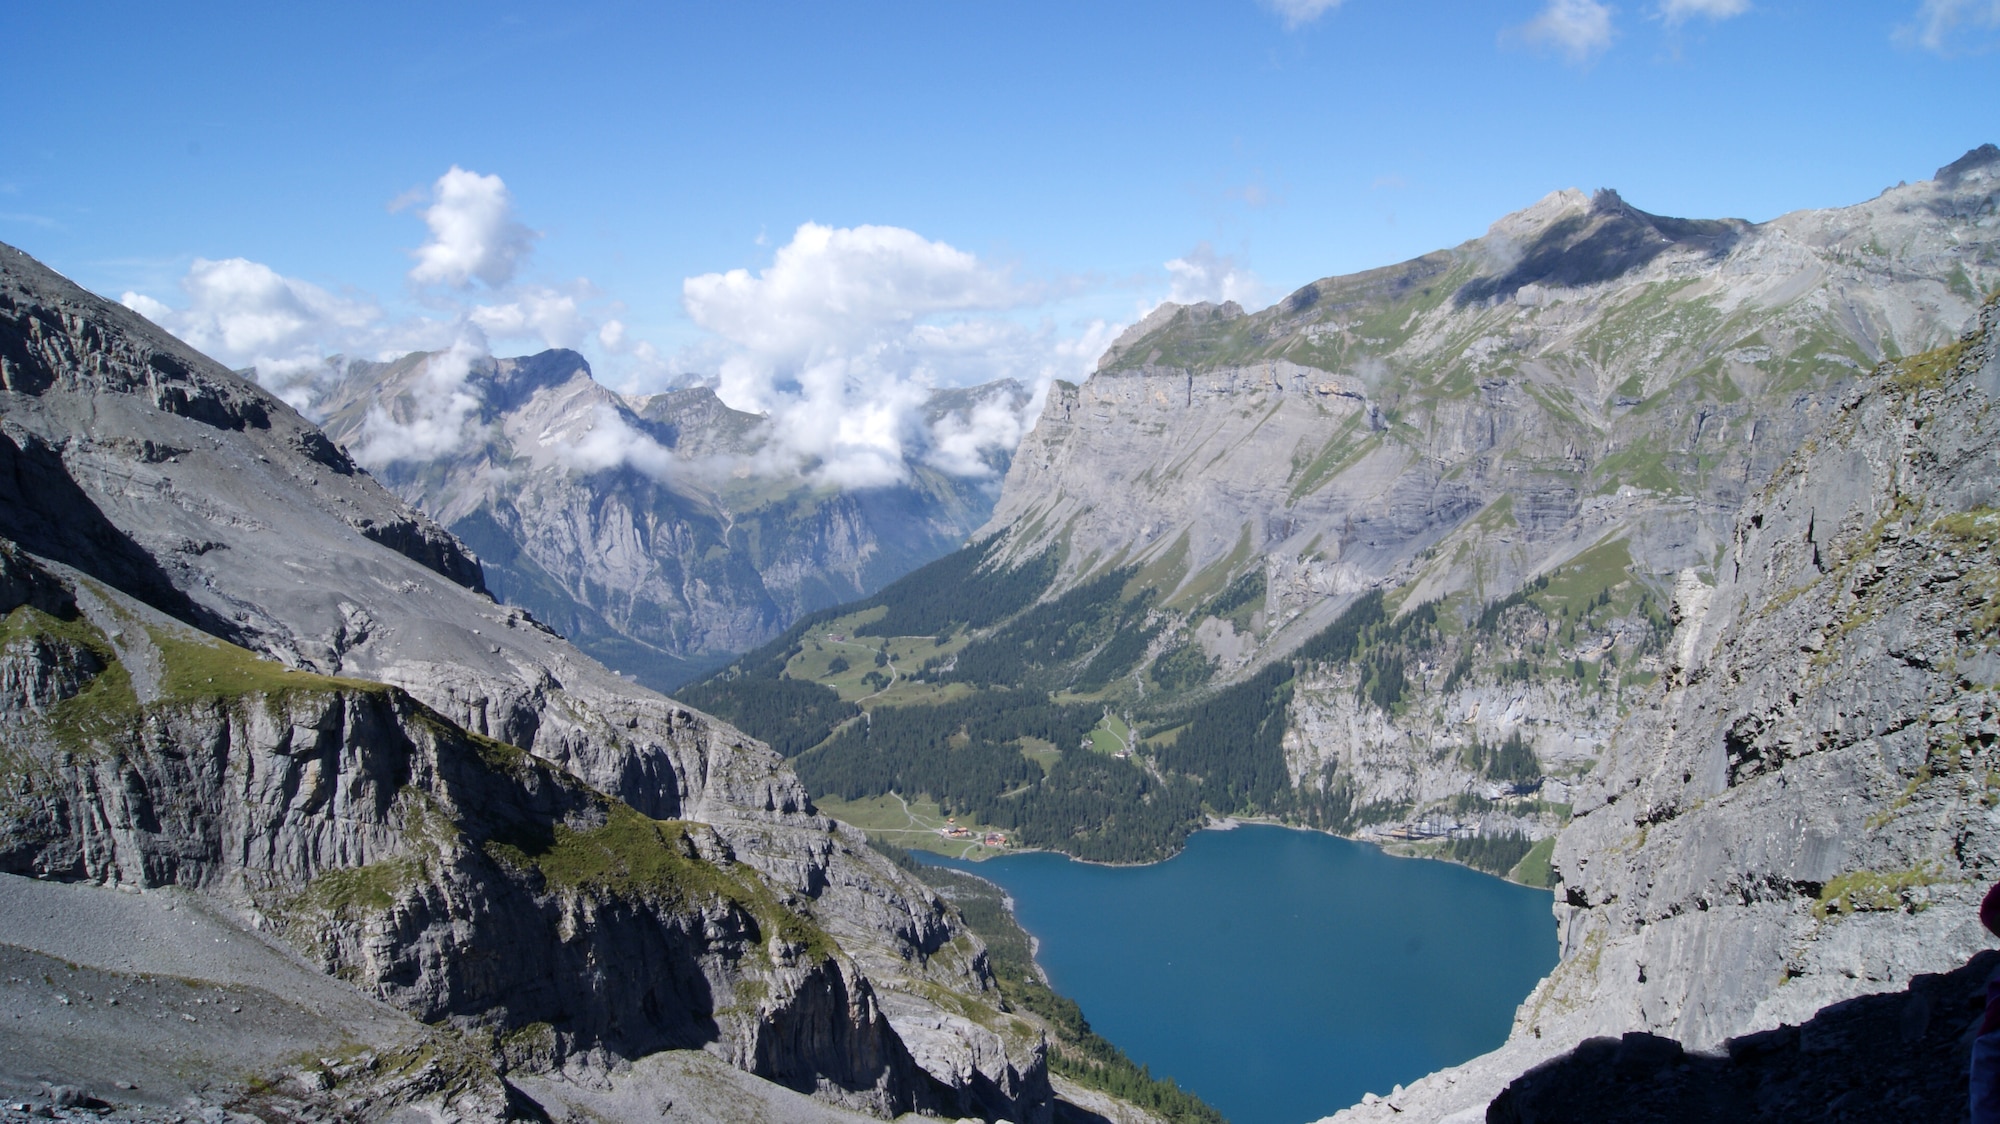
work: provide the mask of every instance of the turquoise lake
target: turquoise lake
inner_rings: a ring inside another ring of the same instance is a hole
[[[1502,1044],[1518,1004],[1558,959],[1550,895],[1444,862],[1389,857],[1376,848],[1318,833],[1254,825],[1195,834],[1176,858],[1145,867],[1099,867],[1044,852],[971,863],[919,856],[987,877],[1010,892],[1022,925],[1040,941],[1038,958],[1057,989],[1079,1002],[1093,1027],[1134,1059],[1202,1096],[1237,1124],[1301,1124]]]

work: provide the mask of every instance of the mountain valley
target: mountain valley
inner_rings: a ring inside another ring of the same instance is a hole
[[[1328,831],[1550,888],[1561,960],[1522,1005],[1499,1050],[1344,1110],[1336,1121],[1525,1119],[1631,1068],[1671,1086],[1691,1066],[1754,1089],[1764,1054],[1830,1053],[1859,1089],[1894,992],[1907,1043],[1956,1044],[1985,941],[1975,907],[2000,865],[2000,562],[2000,149],[1990,145],[1867,202],[1754,223],[1651,216],[1611,192],[1558,191],[1455,249],[1307,286],[1254,314],[1232,303],[1163,304],[1122,335],[1083,383],[1055,382],[1017,449],[984,452],[984,473],[914,463],[904,481],[870,491],[755,470],[764,422],[697,386],[642,398],[604,389],[574,351],[503,360],[441,352],[335,365],[308,421],[282,399],[8,247],[0,251],[0,950],[9,965],[0,1085],[151,1121],[230,1111],[266,1119],[760,1119],[1216,1120],[1215,1111],[1126,1058],[1048,985],[997,887],[909,856],[1043,849],[1106,864],[1168,859],[1200,828],[1244,818]],[[1004,382],[933,395],[930,422],[1034,399]],[[127,1046],[166,1024],[202,1065]],[[463,441],[423,444],[441,401]]]

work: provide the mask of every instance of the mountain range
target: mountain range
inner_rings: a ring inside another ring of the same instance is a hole
[[[1385,841],[1435,838],[1479,865],[1542,876],[1572,791],[1670,660],[1676,602],[1714,580],[1739,509],[1875,364],[1950,341],[2000,278],[2000,150],[1987,145],[1918,182],[1849,208],[1794,213],[1762,224],[1653,217],[1610,193],[1557,192],[1467,244],[1378,271],[1315,282],[1254,316],[1232,305],[1163,306],[1117,341],[1083,385],[1057,384],[1015,457],[993,517],[970,546],[863,601],[818,615],[686,695],[792,754],[814,795],[853,800],[920,791],[1037,844],[1099,859],[1162,858],[1211,814],[1267,814]],[[971,735],[982,765],[924,750],[926,725],[979,709],[983,698],[1010,716]],[[824,650],[830,634],[882,636],[901,678],[886,686]],[[1130,756],[1046,755],[1086,735],[1118,738]],[[1051,701],[1047,714],[1017,704],[1024,687]],[[862,727],[840,725],[864,697],[872,718]]]
[[[429,514],[475,551],[494,595],[530,611],[596,658],[654,689],[669,690],[780,632],[802,613],[854,599],[959,546],[990,513],[1011,450],[986,446],[950,471],[919,457],[908,458],[901,482],[860,489],[814,480],[809,465],[774,464],[769,418],[729,408],[705,385],[642,396],[622,395],[597,383],[582,355],[554,350],[515,359],[417,352],[392,362],[333,360],[309,407],[330,438],[353,451],[386,487]],[[968,418],[983,407],[1018,412],[1028,401],[1022,386],[1006,382],[933,391],[921,412],[928,427]]]
[[[1969,1024],[1979,895],[1994,876],[2000,493],[2000,150],[1990,145],[1865,203],[1755,223],[1651,216],[1612,193],[1557,192],[1456,249],[1304,287],[1267,309],[1164,304],[1118,340],[1082,384],[1055,383],[987,510],[978,475],[915,476],[873,500],[755,468],[760,422],[697,388],[637,399],[602,389],[572,352],[500,361],[448,352],[342,366],[318,429],[277,398],[12,250],[0,250],[0,768],[0,955],[11,964],[0,1081],[165,1116],[183,1099],[278,1120],[353,1114],[841,1119],[912,1111],[1014,1119],[1205,1118],[1206,1108],[1148,1082],[1037,977],[1024,937],[975,878],[928,874],[856,828],[905,841],[924,802],[973,833],[1111,862],[1159,859],[1216,816],[1272,817],[1552,886],[1561,956],[1498,1051],[1346,1110],[1341,1120],[1548,1119],[1574,1090],[1639,1072],[1664,1090],[1718,1058],[1718,1118],[1943,1114],[1958,1080],[1882,1092],[1895,1052],[1869,1047],[1891,1001],[1902,1043],[1954,1043]],[[543,619],[651,678],[687,675],[732,645],[763,644],[668,700],[589,658]],[[1772,1100],[1760,1058],[1797,1056],[1836,1088],[1826,1103]],[[936,400],[937,412],[1028,395],[1003,385]]]

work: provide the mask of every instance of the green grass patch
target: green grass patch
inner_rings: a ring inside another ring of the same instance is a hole
[[[1002,853],[1002,849],[987,847],[980,841],[989,832],[1003,829],[973,821],[970,816],[958,817],[955,824],[936,800],[923,796],[902,798],[893,793],[850,800],[832,796],[814,798],[819,811],[860,829],[872,840],[902,848],[976,860]],[[948,838],[939,832],[954,826],[963,827],[969,834],[962,838]]]
[[[1036,737],[1024,736],[1018,740],[1024,756],[1042,766],[1045,773],[1053,768],[1061,756],[1061,751],[1052,743]]]
[[[164,668],[160,687],[164,697],[181,702],[231,698],[255,694],[278,697],[301,690],[332,690],[382,692],[388,689],[379,683],[341,677],[329,677],[294,669],[224,641],[201,634],[166,628],[148,628],[148,634],[161,654]]]
[[[313,910],[344,920],[357,921],[389,909],[401,891],[424,879],[424,865],[413,858],[395,858],[363,866],[325,871],[311,880],[292,908]]]
[[[548,888],[581,893],[606,894],[666,903],[682,910],[717,901],[730,901],[754,918],[764,933],[803,948],[809,961],[824,960],[838,949],[832,938],[809,919],[783,905],[753,869],[739,864],[725,870],[698,857],[686,822],[652,820],[621,802],[607,801],[605,823],[582,831],[558,822],[545,834],[525,831],[507,839],[491,839],[484,845],[488,855],[509,866],[537,871]]]
[[[1102,721],[1089,734],[1092,744],[1092,749],[1099,753],[1114,754],[1128,751],[1132,747],[1133,734],[1128,724],[1116,714],[1107,713]]]
[[[1862,870],[1839,876],[1824,885],[1813,908],[1814,916],[1822,920],[1856,912],[1891,911],[1909,908],[1914,912],[1923,909],[1923,903],[1911,901],[1911,891],[1943,880],[1938,874],[1922,867],[1904,870],[1884,872]]]
[[[1967,338],[1902,359],[1896,365],[1896,369],[1890,380],[1892,385],[1907,392],[1914,392],[1939,386],[1964,357],[1973,343],[1973,339]]]
[[[1977,548],[1990,548],[2000,541],[2000,511],[1990,507],[1980,507],[1966,512],[1944,516],[1934,521],[1933,529]]]
[[[1536,842],[1523,858],[1508,872],[1507,877],[1511,880],[1525,885],[1547,889],[1554,885],[1555,877],[1551,862],[1556,839],[1552,836]]]

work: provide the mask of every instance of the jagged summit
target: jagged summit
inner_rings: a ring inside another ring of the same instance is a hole
[[[982,445],[977,464],[953,463],[951,473],[913,457],[904,482],[866,489],[819,487],[776,451],[772,419],[730,408],[706,385],[632,396],[603,387],[577,352],[553,350],[519,358],[456,357],[449,353],[417,353],[389,363],[351,363],[317,403],[329,434],[355,451],[394,492],[451,528],[481,554],[490,585],[504,601],[524,606],[605,662],[659,689],[671,689],[725,658],[768,639],[805,612],[860,596],[960,545],[991,510],[996,482],[1007,466],[1007,450]],[[933,392],[923,420],[931,426],[970,425],[979,408],[997,402],[1014,412],[1029,400],[1025,387],[1004,382]]]
[[[1751,225],[1741,220],[1687,220],[1654,215],[1630,206],[1614,189],[1600,189],[1583,204],[1580,191],[1559,192],[1542,201],[1558,200],[1558,206],[1545,208],[1540,204],[1490,233],[1479,251],[1496,265],[1496,271],[1468,280],[1453,296],[1461,306],[1476,302],[1506,300],[1528,285],[1574,288],[1606,283],[1637,271],[1671,250],[1719,258],[1726,255]]]
[[[1957,160],[1939,169],[1934,178],[1940,186],[1948,189],[1958,187],[1962,180],[1971,173],[1983,171],[1989,172],[2000,167],[2000,147],[1989,142],[1970,150]]]

